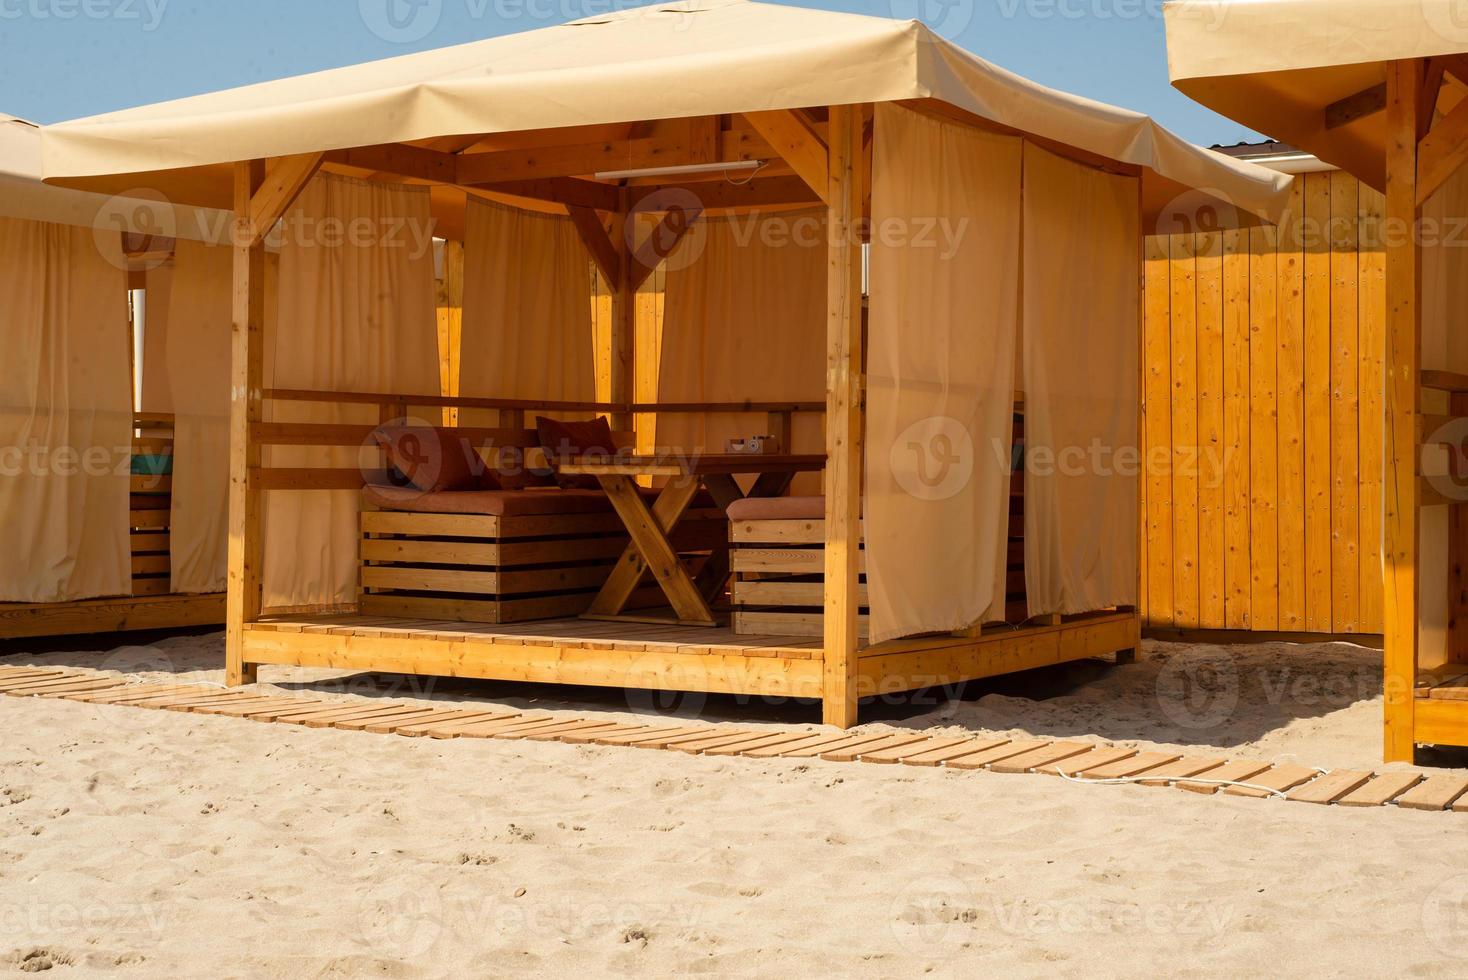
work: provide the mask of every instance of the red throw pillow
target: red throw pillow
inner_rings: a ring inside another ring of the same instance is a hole
[[[614,456],[618,452],[607,417],[600,416],[590,421],[565,422],[538,416],[536,420],[540,444],[554,467],[559,458],[578,456]],[[599,489],[600,485],[596,477],[574,476],[562,476],[558,471],[556,478],[560,486],[567,489]]]
[[[413,487],[423,492],[494,490],[500,489],[499,482],[474,449],[471,441],[451,428],[398,425],[381,427],[374,432],[376,443],[387,452],[389,464]]]

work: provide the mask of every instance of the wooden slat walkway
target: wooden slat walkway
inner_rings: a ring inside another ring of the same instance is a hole
[[[660,749],[724,757],[807,759],[1057,775],[1074,782],[1172,787],[1194,792],[1354,807],[1395,805],[1407,809],[1468,812],[1468,774],[1433,774],[1411,771],[1319,770],[1288,763],[1139,750],[1085,741],[929,735],[917,731],[852,732],[628,722],[471,706],[458,707],[360,697],[325,699],[195,684],[131,683],[126,678],[78,669],[0,666],[0,694],[126,707],[140,707],[405,737],[556,741],[568,744]]]

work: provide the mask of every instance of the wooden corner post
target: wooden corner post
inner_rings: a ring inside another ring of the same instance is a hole
[[[257,619],[261,611],[262,517],[261,492],[250,479],[261,463],[260,446],[255,442],[254,425],[263,419],[263,370],[264,278],[265,240],[255,234],[251,209],[254,196],[263,182],[263,164],[259,161],[236,164],[234,193],[233,288],[230,434],[229,532],[226,619],[226,686],[255,683],[258,670],[244,660],[244,625]]]
[[[255,478],[262,462],[256,427],[263,419],[265,290],[265,238],[321,167],[323,153],[309,153],[277,159],[267,171],[263,160],[235,164],[234,196],[229,529],[226,617],[226,684],[232,687],[256,682],[256,667],[245,662],[244,627],[258,619],[262,608],[262,499]]]
[[[625,188],[620,191],[620,208],[612,223],[612,243],[617,258],[615,279],[605,270],[604,275],[612,292],[610,339],[611,348],[609,365],[610,401],[620,406],[629,406],[635,401],[637,288],[640,281],[635,276],[633,259],[635,230],[629,192]],[[617,411],[610,420],[612,428],[617,431],[631,431],[636,421],[629,410]]]
[[[1421,315],[1421,250],[1417,232],[1418,204],[1418,146],[1424,67],[1422,60],[1395,61],[1387,66],[1386,257],[1387,327],[1385,391],[1384,582],[1384,756],[1386,761],[1414,761],[1414,687],[1418,660],[1419,564],[1419,487],[1418,483]]]
[[[864,406],[862,376],[862,265],[860,230],[864,192],[863,130],[861,106],[835,106],[830,108],[828,130],[828,222],[827,467],[825,477],[825,547],[823,717],[825,723],[847,729],[858,722],[858,598]]]

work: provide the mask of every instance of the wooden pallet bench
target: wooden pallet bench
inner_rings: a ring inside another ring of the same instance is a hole
[[[585,612],[629,542],[623,525],[608,503],[587,512],[554,512],[567,494],[596,495],[600,492],[545,489],[515,495],[491,491],[456,495],[481,497],[485,513],[444,513],[427,510],[385,509],[368,502],[361,513],[360,611],[366,615],[499,624],[574,616]],[[715,506],[692,510],[673,536],[674,545],[692,561],[722,546],[727,539],[727,522]],[[540,496],[545,506],[524,506],[526,493]],[[518,507],[504,507],[505,497],[513,497]]]

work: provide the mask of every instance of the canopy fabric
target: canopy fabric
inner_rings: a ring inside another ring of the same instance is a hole
[[[1016,349],[1019,308],[1022,164],[1023,140],[931,118],[895,106],[878,106],[874,145],[872,207],[874,229],[916,229],[934,215],[943,218],[951,232],[942,248],[890,232],[872,235],[866,457],[866,549],[872,643],[920,633],[947,632],[1005,618],[1005,606]]]
[[[403,237],[403,229],[428,226],[429,198],[426,188],[365,182],[318,174],[286,216],[278,285],[278,329],[266,329],[265,380],[267,387],[333,391],[418,393],[437,391],[438,374],[432,249],[415,247],[416,236]],[[289,610],[351,608],[357,602],[359,492],[290,490],[267,493],[264,505],[264,607]],[[275,447],[266,452],[269,467],[380,467],[376,450]],[[272,421],[375,424],[382,421],[373,407],[275,401],[268,407]],[[363,228],[364,220],[377,234],[340,234],[334,227]]]
[[[0,562],[0,601],[45,603],[130,594],[129,489],[133,417],[129,370],[125,272],[100,254],[89,229],[0,217],[0,322],[7,334],[0,366],[0,537],[5,547],[5,560]]]
[[[752,215],[700,220],[668,257],[657,400],[666,403],[735,402],[825,402],[827,237],[825,209],[805,209],[772,215]],[[765,414],[659,414],[656,429],[658,446],[674,453],[724,452],[728,440],[770,434]],[[816,453],[824,452],[822,418],[803,412],[794,418],[791,452]],[[819,474],[797,476],[794,493],[820,493]]]
[[[1029,615],[1074,614],[1137,603],[1137,553],[1138,473],[1128,456],[1138,444],[1138,385],[1141,259],[1137,180],[1084,167],[1026,144],[1024,182],[1022,376],[1025,399],[1025,572]]]
[[[115,230],[223,243],[228,240],[231,216],[205,208],[170,206],[154,197],[113,196],[50,186],[42,183],[42,139],[40,126],[0,112],[0,216],[95,228],[101,231]]]
[[[967,53],[919,23],[738,0],[678,0],[502,37],[67,122],[44,129],[44,164],[48,181],[142,173],[169,185],[158,172],[205,168],[242,160],[435,138],[605,124],[768,110],[934,98],[993,122],[1145,170],[1164,196],[1189,188],[1210,189],[1249,213],[1273,219],[1283,207],[1288,178],[1193,147],[1142,115],[1045,88]],[[176,174],[178,186],[209,179],[228,180],[227,170],[217,176]]]
[[[1384,188],[1385,114],[1376,112],[1331,129],[1326,126],[1325,107],[1383,83],[1385,62],[1468,52],[1468,20],[1462,16],[1462,0],[1175,0],[1164,7],[1171,80],[1178,89],[1200,103],[1273,138],[1287,141],[1355,175],[1379,190]]]

